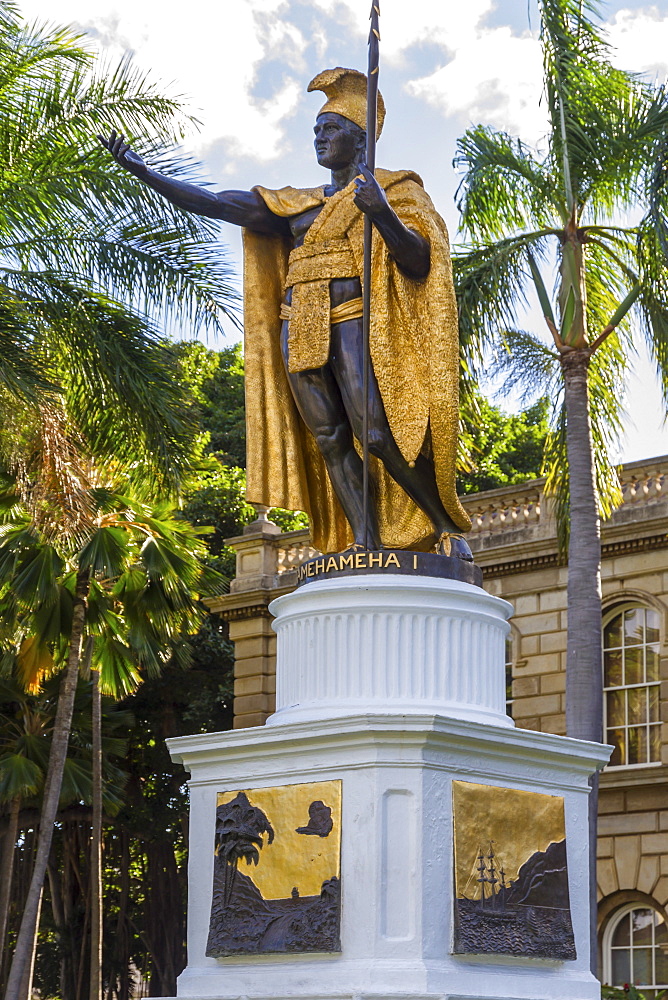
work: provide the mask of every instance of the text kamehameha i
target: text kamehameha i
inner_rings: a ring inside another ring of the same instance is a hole
[[[353,550],[313,557],[297,568],[297,587],[316,580],[377,574],[383,575],[422,576],[454,580],[481,587],[483,582],[482,571],[473,562],[433,552],[388,549],[384,550]]]
[[[345,552],[312,559],[300,566],[297,572],[297,580],[298,584],[312,578],[334,573],[362,571],[401,571],[405,572],[418,569],[419,554],[414,552],[374,551]]]

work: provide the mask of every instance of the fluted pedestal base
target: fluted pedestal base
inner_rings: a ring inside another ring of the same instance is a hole
[[[277,676],[276,711],[267,724],[335,718],[369,710],[405,715],[428,712],[454,718],[512,726],[505,712],[505,642],[512,605],[468,583],[431,577],[363,576],[314,582],[271,603],[277,637]]]

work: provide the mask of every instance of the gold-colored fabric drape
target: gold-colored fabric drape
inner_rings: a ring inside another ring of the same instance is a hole
[[[447,230],[415,173],[378,170],[375,175],[402,222],[425,237],[431,246],[431,265],[428,277],[418,282],[402,274],[377,231],[373,231],[370,347],[373,366],[393,436],[407,461],[413,461],[424,448],[433,457],[439,491],[448,514],[460,529],[467,530],[471,523],[455,492],[455,463],[457,446],[459,353],[456,311]],[[288,273],[291,248],[289,239],[244,231],[245,328],[248,500],[272,506],[306,510],[311,521],[314,545],[324,552],[341,551],[353,537],[336,497],[314,439],[299,417],[285,372],[280,349],[280,306]],[[346,241],[358,276],[363,274],[363,218],[353,201],[353,183],[327,200],[322,189],[256,189],[274,214],[287,217],[325,205],[308,232],[299,260],[299,280],[293,288],[289,343],[291,371],[320,366],[328,357],[330,321],[328,282],[320,265],[327,255],[319,252],[318,244]],[[427,519],[384,470],[380,461],[372,460],[375,500],[383,544],[393,548],[422,548],[429,544],[432,528]],[[309,273],[308,260],[316,262]]]

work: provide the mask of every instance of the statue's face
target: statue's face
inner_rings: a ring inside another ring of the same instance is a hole
[[[360,144],[360,131],[346,118],[338,114],[330,112],[325,112],[317,117],[314,132],[315,137],[314,142],[316,157],[319,164],[327,169],[334,170],[345,168],[357,160],[361,151]]]

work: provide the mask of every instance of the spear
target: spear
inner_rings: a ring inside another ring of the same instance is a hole
[[[363,460],[363,518],[365,547],[369,549],[369,453],[368,440],[370,357],[370,317],[372,241],[372,220],[365,213],[364,220],[363,302],[363,415],[362,438]],[[375,173],[377,103],[379,63],[379,0],[372,0],[368,46],[367,97],[366,134],[366,164],[369,171]]]

